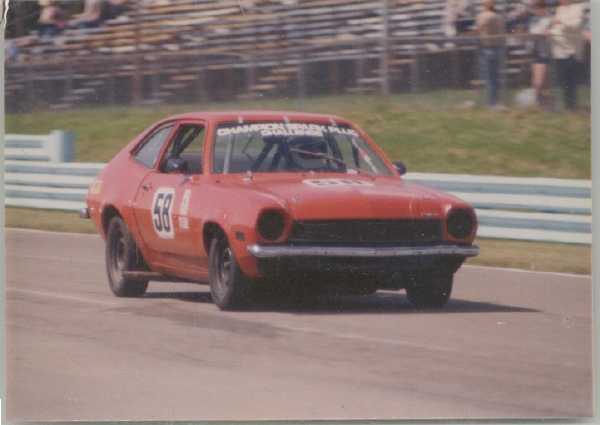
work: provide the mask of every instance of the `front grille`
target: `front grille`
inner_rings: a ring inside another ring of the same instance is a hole
[[[442,242],[441,222],[437,220],[348,220],[336,221],[306,221],[294,222],[289,239],[289,243],[299,245],[310,245],[359,246],[404,246],[427,245]]]

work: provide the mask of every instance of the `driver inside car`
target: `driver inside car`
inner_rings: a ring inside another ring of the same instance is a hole
[[[289,150],[292,161],[292,170],[314,171],[325,170],[327,167],[327,144],[322,138],[296,138],[288,141]]]

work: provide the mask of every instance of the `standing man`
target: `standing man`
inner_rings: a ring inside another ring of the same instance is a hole
[[[581,5],[576,5],[572,4],[572,0],[560,0],[560,5],[556,10],[550,31],[552,38],[552,53],[555,60],[559,83],[563,90],[564,95],[565,107],[570,110],[575,110],[577,107],[577,71],[578,69],[576,57],[578,47],[581,40],[581,35],[583,15]]]
[[[548,66],[551,60],[551,47],[548,36],[546,34],[552,24],[553,16],[547,10],[545,0],[533,0],[532,9],[533,13],[529,17],[527,24],[528,33],[533,35],[531,75],[532,73],[532,86],[536,92],[536,98],[539,105],[544,109],[549,109],[551,102],[551,97],[548,82]]]
[[[484,10],[476,15],[475,25],[477,33],[480,35],[481,53],[482,66],[483,76],[485,80],[488,106],[494,106],[497,102],[500,88],[499,81],[499,74],[501,51],[503,40],[502,36],[503,30],[502,19],[495,10],[495,0],[484,0]]]

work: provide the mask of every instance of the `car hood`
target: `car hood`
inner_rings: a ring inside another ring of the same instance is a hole
[[[286,177],[278,173],[277,177],[265,176],[255,176],[253,184],[281,199],[291,211],[295,220],[373,219],[421,219],[426,218],[433,219],[443,216],[445,207],[458,201],[450,195],[405,182],[399,178],[383,177],[372,178],[360,175],[342,175],[338,177],[310,175]]]

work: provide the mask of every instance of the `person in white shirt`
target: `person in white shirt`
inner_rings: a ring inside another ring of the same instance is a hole
[[[530,46],[532,53],[532,64],[531,68],[532,74],[532,85],[535,90],[537,103],[542,107],[546,109],[550,108],[551,100],[547,79],[548,73],[548,66],[551,60],[551,47],[548,38],[547,33],[552,24],[553,16],[547,10],[545,0],[534,0],[531,8],[532,12],[527,22],[527,30],[533,37],[530,41]]]

